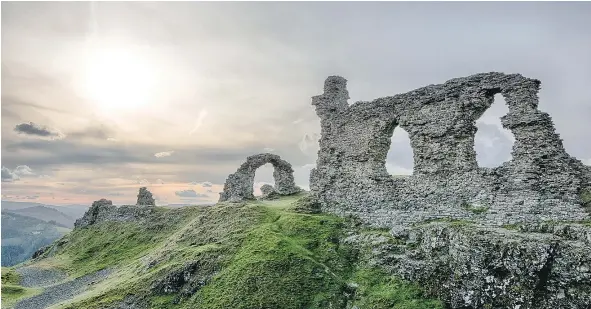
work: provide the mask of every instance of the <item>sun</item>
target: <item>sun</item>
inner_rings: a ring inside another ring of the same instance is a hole
[[[154,73],[150,68],[150,64],[142,59],[141,54],[134,54],[131,49],[119,48],[94,48],[87,55],[85,73],[85,90],[88,97],[101,109],[107,111],[119,111],[125,109],[133,109],[138,108],[149,103],[150,99],[150,93],[154,86]]]

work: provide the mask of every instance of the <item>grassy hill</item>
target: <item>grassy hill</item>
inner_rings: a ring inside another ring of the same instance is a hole
[[[33,271],[61,271],[69,277],[63,284],[42,290],[21,287],[17,284],[25,282],[11,269],[3,269],[2,301],[9,300],[11,304],[34,295],[31,299],[17,304],[15,308],[69,308],[85,309],[96,308],[295,308],[387,308],[424,309],[443,308],[439,301],[426,298],[417,286],[386,275],[383,271],[368,264],[364,257],[364,250],[346,244],[343,240],[354,223],[331,215],[293,212],[292,204],[299,196],[272,201],[257,201],[241,205],[223,203],[208,207],[198,206],[175,208],[156,207],[156,211],[144,222],[104,222],[75,230],[53,244],[42,257],[26,264],[24,275],[30,276]],[[368,230],[363,233],[384,233]]]

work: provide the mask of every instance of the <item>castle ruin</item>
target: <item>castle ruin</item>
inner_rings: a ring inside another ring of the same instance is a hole
[[[354,214],[373,226],[390,227],[443,218],[472,220],[487,225],[498,225],[545,220],[580,220],[590,217],[582,206],[580,194],[591,185],[591,169],[565,152],[561,139],[555,131],[550,115],[537,109],[540,81],[517,74],[485,73],[462,78],[456,78],[439,85],[431,85],[405,93],[349,105],[345,78],[333,76],[326,78],[323,94],[311,98],[321,122],[321,136],[316,168],[311,171],[310,180],[311,193],[320,201],[323,210],[341,215]],[[474,149],[475,121],[493,104],[494,94],[502,94],[507,103],[510,112],[501,118],[503,127],[509,129],[515,137],[511,160],[495,168],[483,168],[478,166]],[[398,125],[408,132],[414,155],[414,174],[408,177],[394,178],[387,172],[385,163],[394,130]]]
[[[230,202],[237,202],[245,200],[251,200],[255,199],[253,192],[254,179],[256,170],[260,167],[269,163],[273,165],[274,169],[273,175],[275,182],[274,190],[280,195],[289,195],[302,191],[295,184],[293,173],[292,165],[286,161],[281,159],[278,155],[267,153],[248,156],[247,160],[239,167],[237,171],[229,176],[226,181],[223,191],[220,195],[219,202],[229,201]],[[263,194],[268,195],[271,193],[267,191]]]

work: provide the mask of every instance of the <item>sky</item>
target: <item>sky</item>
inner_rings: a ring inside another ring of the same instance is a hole
[[[265,152],[276,153],[293,165],[296,183],[305,189],[317,156],[320,125],[310,98],[322,93],[324,79],[333,74],[347,78],[351,103],[401,93],[454,78],[485,72],[519,73],[542,81],[539,109],[551,115],[568,153],[591,165],[591,92],[587,91],[591,81],[591,2],[187,2],[1,2],[1,126],[2,200],[36,202],[54,205],[87,204],[104,197],[118,204],[134,204],[139,186],[146,186],[155,196],[159,205],[211,203],[217,201],[225,180],[249,155]],[[501,127],[499,118],[508,111],[501,96],[479,120],[475,146],[480,166],[495,167],[510,159],[513,135]],[[412,174],[413,159],[407,133],[396,128],[386,165],[391,174]],[[257,171],[255,187],[273,182],[271,166],[265,165]]]

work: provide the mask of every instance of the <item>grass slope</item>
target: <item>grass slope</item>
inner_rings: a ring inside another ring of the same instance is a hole
[[[311,215],[292,212],[289,207],[300,195],[274,201],[254,202],[244,205],[221,204],[211,207],[186,207],[173,209],[158,207],[149,224],[108,222],[73,231],[55,244],[55,254],[34,262],[67,271],[74,278],[106,268],[114,270],[108,279],[95,285],[66,303],[51,308],[105,309],[121,301],[131,301],[149,308],[337,308],[350,308],[353,303],[361,308],[375,308],[424,309],[443,308],[439,301],[427,299],[416,286],[389,276],[377,269],[368,268],[360,259],[356,249],[342,244],[348,224],[344,219],[324,214]]]
[[[41,289],[24,288],[18,284],[20,278],[18,274],[11,269],[6,267],[1,267],[1,296],[2,308],[8,308],[15,304],[19,300],[24,298],[33,296],[41,292]]]

